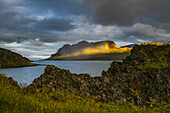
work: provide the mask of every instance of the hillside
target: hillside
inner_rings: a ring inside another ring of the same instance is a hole
[[[51,60],[120,60],[126,58],[126,56],[130,55],[130,52],[131,48],[129,48],[125,47],[121,48],[112,41],[103,41],[92,43],[90,43],[86,41],[82,41],[76,44],[71,45],[67,44],[65,45],[57,51],[58,52],[54,54],[48,59]]]
[[[37,64],[32,64],[29,59],[26,58],[21,56],[21,55],[6,49],[0,48],[0,68],[6,68],[17,67],[30,66],[35,65]]]

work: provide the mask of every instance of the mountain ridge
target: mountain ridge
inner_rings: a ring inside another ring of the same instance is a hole
[[[118,46],[115,42],[107,40],[103,41],[95,42],[88,42],[84,40],[80,42],[76,43],[78,44],[69,45],[71,44],[66,44],[62,47],[54,54],[52,54],[50,58],[47,59],[50,60],[121,60],[123,59],[130,54],[130,50],[133,48],[124,47],[122,48]],[[98,58],[95,58],[96,57]]]

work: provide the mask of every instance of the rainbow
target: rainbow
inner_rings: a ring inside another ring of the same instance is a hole
[[[106,41],[104,46],[106,51],[109,51],[110,47],[108,43]]]

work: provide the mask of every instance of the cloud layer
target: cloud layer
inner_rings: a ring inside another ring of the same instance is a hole
[[[0,47],[2,47],[13,50],[25,56],[32,57],[40,57],[44,58],[57,51],[63,44],[70,43],[70,44],[75,43],[81,40],[95,41],[104,40],[111,40],[116,42],[120,46],[126,44],[135,43],[139,43],[147,41],[151,41],[155,42],[158,41],[165,42],[170,41],[170,0],[28,0],[30,1],[22,0],[0,0]]]
[[[102,24],[113,24],[113,23],[121,25],[127,25],[132,24],[136,22],[145,21],[149,21],[149,19],[152,19],[156,21],[162,22],[166,22],[166,20],[169,22],[170,22],[170,20],[168,19],[164,19],[160,18],[161,14],[163,14],[169,17],[170,12],[167,10],[170,10],[170,1],[168,0],[127,0],[88,0],[84,0],[88,6],[89,5],[91,4],[93,11],[94,11],[91,16],[93,17],[94,22]]]

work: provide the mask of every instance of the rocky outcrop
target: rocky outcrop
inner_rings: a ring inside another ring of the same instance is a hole
[[[47,66],[45,69],[45,73],[40,76],[39,78],[35,79],[31,85],[26,88],[32,91],[32,89],[36,89],[36,91],[41,92],[42,88],[47,88],[51,91],[58,91],[65,90],[75,94],[78,92],[84,95],[92,97],[97,101],[106,102],[110,102],[118,104],[129,102],[138,105],[147,105],[152,102],[161,102],[163,101],[169,103],[170,92],[170,78],[169,74],[170,70],[169,64],[170,52],[170,45],[157,46],[145,45],[136,45],[131,52],[131,55],[122,62],[115,62],[111,63],[111,67],[107,71],[103,71],[102,76],[100,77],[92,77],[87,74],[83,74],[79,75],[71,73],[67,70],[60,69],[54,66]],[[157,62],[157,66],[152,65]]]
[[[125,47],[121,48],[112,41],[103,41],[92,43],[86,41],[82,41],[76,44],[71,45],[67,44],[65,45],[57,51],[57,53],[51,55],[51,57],[47,60],[120,60],[126,58],[126,56],[130,55],[130,52],[131,48]]]
[[[35,64],[31,63],[30,60],[24,57],[23,57],[20,55],[11,51],[6,49],[0,48],[0,68],[4,68],[17,67],[32,66],[37,64]]]
[[[21,89],[17,82],[18,81],[13,80],[13,78],[11,77],[7,77],[3,74],[0,74],[0,81],[1,85],[3,84],[7,84],[12,86],[17,89]],[[4,86],[2,86],[2,87],[3,87]]]

